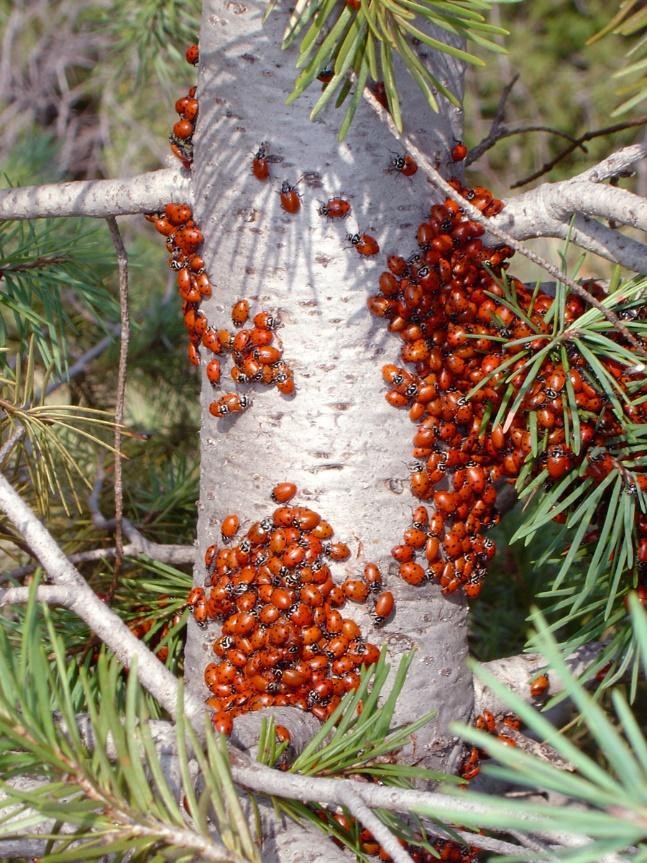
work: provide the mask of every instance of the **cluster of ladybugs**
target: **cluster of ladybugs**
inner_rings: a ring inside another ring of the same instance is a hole
[[[478,729],[492,735],[505,744],[512,747],[516,746],[516,741],[507,731],[511,730],[521,732],[521,721],[515,714],[506,713],[496,717],[492,712],[486,709],[474,719],[473,725]],[[472,746],[463,761],[458,774],[467,781],[476,777],[480,771],[480,764],[485,755],[478,747]]]
[[[474,863],[481,859],[479,849],[458,844],[452,841],[440,838],[430,840],[417,835],[418,845],[401,839],[400,843],[415,863],[438,863],[439,860],[451,863]],[[364,855],[375,856],[385,863],[392,861],[392,856],[382,848],[368,829],[362,827],[355,819],[343,812],[338,812],[331,815],[324,810],[318,810],[321,814],[323,820],[331,817],[336,823],[336,828],[351,846],[358,842],[360,848]],[[343,843],[340,838],[333,837],[333,841],[343,847]]]
[[[231,309],[232,322],[239,332],[214,328],[200,309],[201,300],[212,297],[213,287],[205,270],[203,258],[198,254],[204,238],[187,203],[169,203],[162,212],[145,214],[147,218],[166,239],[166,245],[170,254],[169,267],[177,273],[178,292],[183,302],[183,316],[189,339],[188,360],[195,366],[201,365],[200,348],[205,348],[214,355],[231,354],[234,362],[230,377],[237,384],[260,383],[276,386],[283,395],[293,395],[295,388],[293,372],[282,357],[282,350],[273,344],[279,319],[269,311],[261,310],[253,317],[253,327],[243,328],[249,319],[250,307],[246,299],[239,300]],[[192,163],[192,137],[198,113],[198,101],[195,97],[196,87],[191,87],[187,95],[177,100],[175,107],[180,119],[175,123],[170,139],[172,151],[188,169]],[[234,392],[226,392],[209,405],[210,412],[217,417],[239,413],[251,406],[251,397]],[[220,385],[222,375],[221,360],[215,355],[206,364],[206,376],[214,388]],[[198,45],[190,45],[186,52],[186,60],[194,66],[199,60]]]
[[[198,102],[196,98],[196,87],[192,86],[186,95],[177,100],[175,104],[175,109],[180,119],[174,124],[169,139],[172,153],[177,157],[185,168],[190,169],[193,161],[193,135],[198,114]],[[199,61],[199,49],[197,44],[192,44],[186,49],[185,56],[186,60],[192,65],[197,65]]]
[[[289,396],[295,392],[293,371],[282,358],[282,350],[274,344],[274,332],[279,324],[279,318],[268,311],[261,310],[253,316],[253,327],[243,327],[249,321],[250,309],[249,300],[243,299],[236,302],[231,308],[231,319],[238,332],[221,329],[216,332],[209,328],[201,343],[215,353],[229,352],[232,356],[234,364],[230,372],[232,380],[237,384],[259,383],[276,386],[281,393]],[[240,412],[251,405],[251,398],[235,393],[227,393],[209,405],[209,410],[214,416],[220,417],[230,412]],[[214,387],[219,384],[221,377],[221,367],[219,358],[212,358],[206,366],[207,377]]]
[[[480,242],[485,227],[465,216],[460,205],[450,198],[433,206],[417,230],[418,251],[407,259],[396,255],[387,257],[387,269],[379,276],[379,293],[367,299],[371,313],[388,321],[388,328],[403,340],[399,358],[410,368],[387,363],[381,374],[389,387],[385,397],[394,408],[407,409],[415,426],[410,484],[414,497],[434,503],[434,531],[421,527],[414,540],[392,550],[408,583],[438,582],[446,595],[461,587],[470,598],[479,594],[488,559],[494,555],[494,542],[481,535],[500,518],[495,510],[496,484],[503,480],[514,481],[531,450],[530,421],[534,421],[545,449],[536,473],[545,468],[547,482],[556,482],[585,458],[590,459],[586,474],[601,478],[614,468],[614,461],[604,448],[622,430],[602,389],[590,375],[584,357],[568,342],[568,370],[548,354],[508,426],[488,426],[488,418],[497,412],[503,395],[496,386],[506,374],[517,372],[510,386],[521,392],[529,369],[525,356],[511,365],[507,362],[520,347],[512,341],[536,336],[530,346],[540,350],[552,333],[552,322],[545,318],[555,300],[541,291],[529,291],[517,278],[502,279],[513,250],[505,245],[489,249]],[[566,387],[571,389],[578,408],[582,448],[577,458],[565,443]],[[451,186],[489,218],[504,206],[484,187],[466,188],[456,179]],[[635,382],[627,369],[611,361],[601,360],[618,383],[635,400]],[[568,323],[583,313],[585,305],[577,296],[566,299],[564,315]],[[625,404],[626,415],[636,423],[647,420],[647,402],[637,405]],[[417,552],[426,559],[426,569],[413,561]],[[647,561],[647,540],[641,548]]]
[[[333,527],[314,510],[289,504],[298,489],[288,481],[274,487],[271,497],[278,506],[271,515],[251,525],[241,540],[232,544],[240,529],[239,516],[229,514],[221,524],[222,546],[213,543],[205,552],[206,587],[194,587],[186,600],[197,623],[203,625],[212,620],[221,622],[221,634],[212,645],[217,659],[206,666],[203,677],[211,695],[206,704],[213,710],[213,726],[222,733],[231,734],[234,716],[274,705],[294,705],[325,720],[338,704],[342,696],[359,685],[358,668],[378,661],[379,648],[364,639],[357,623],[340,612],[347,602],[364,603],[372,596],[375,622],[379,626],[394,612],[394,596],[383,588],[379,567],[369,562],[359,578],[348,577],[338,585],[333,578],[330,563],[349,560],[350,548],[344,543],[333,540]]]
[[[516,746],[516,741],[509,731],[521,732],[521,721],[515,714],[511,713],[500,714],[496,716],[490,711],[486,709],[474,719],[473,725],[478,729],[497,737],[500,741],[509,746]],[[459,775],[468,782],[479,774],[481,761],[486,757],[484,752],[479,748],[472,745],[467,752],[459,770]],[[530,694],[535,703],[543,703],[547,698],[550,687],[549,676],[543,672],[531,681],[529,686]]]

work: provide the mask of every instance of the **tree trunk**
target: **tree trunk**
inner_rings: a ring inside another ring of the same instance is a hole
[[[472,679],[464,664],[467,647],[467,608],[462,595],[444,599],[437,586],[411,587],[400,579],[389,549],[400,542],[416,502],[410,492],[408,475],[413,427],[405,413],[386,404],[380,366],[398,361],[399,343],[367,309],[367,297],[374,292],[387,254],[408,255],[415,246],[415,228],[438,198],[420,171],[412,177],[387,172],[394,142],[369,106],[361,104],[347,139],[340,145],[336,137],[342,114],[330,106],[314,124],[308,118],[319,84],[289,107],[284,103],[295,76],[296,49],[279,50],[287,16],[276,9],[263,26],[262,7],[210,0],[204,6],[200,38],[199,119],[195,135],[194,214],[205,236],[204,257],[214,289],[214,297],[202,306],[212,326],[232,328],[229,309],[238,298],[249,298],[253,314],[261,308],[279,312],[281,327],[277,333],[284,357],[294,371],[297,392],[292,398],[259,384],[235,387],[224,369],[222,388],[252,395],[254,405],[246,412],[215,419],[207,408],[218,395],[202,373],[201,482],[198,528],[201,561],[208,545],[220,541],[220,520],[236,512],[244,528],[274,511],[269,492],[277,482],[294,481],[300,489],[294,503],[315,508],[353,550],[350,561],[330,565],[336,582],[361,573],[366,562],[377,562],[397,604],[395,616],[379,630],[372,622],[369,605],[346,604],[343,613],[356,619],[368,641],[388,645],[392,668],[404,651],[416,650],[395,722],[407,722],[434,708],[437,719],[412,740],[409,758],[438,769],[452,767],[457,740],[446,731],[450,720],[469,720],[473,701]],[[443,101],[440,114],[432,114],[404,70],[398,80],[409,133],[418,146],[448,167],[448,153],[462,126],[462,114]],[[202,632],[191,622],[187,647],[187,685],[196,695],[207,696],[202,677],[217,626]],[[317,212],[322,202],[341,194],[353,204],[347,221],[326,219]],[[429,56],[437,72],[460,97],[463,71],[458,64]],[[250,171],[253,155],[264,140],[272,156],[270,181],[260,182]],[[360,257],[345,235],[365,231],[379,240],[379,255]],[[295,215],[281,209],[279,191],[283,180],[295,184],[303,199]],[[196,584],[204,584],[204,565],[197,566]]]

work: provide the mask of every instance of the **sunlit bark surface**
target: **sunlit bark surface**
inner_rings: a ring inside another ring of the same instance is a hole
[[[207,409],[216,396],[202,369],[201,488],[198,529],[201,557],[208,545],[219,540],[219,523],[228,513],[238,512],[244,527],[275,509],[269,495],[274,484],[290,479],[300,487],[294,502],[314,508],[335,527],[335,536],[351,545],[352,560],[332,566],[336,581],[361,572],[366,561],[377,562],[398,603],[395,617],[380,630],[373,626],[368,607],[348,604],[343,611],[359,621],[369,641],[388,644],[393,667],[404,650],[417,650],[396,721],[409,721],[434,708],[438,719],[412,739],[409,757],[435,767],[450,767],[455,740],[446,729],[451,719],[468,720],[472,705],[472,679],[465,667],[467,609],[463,597],[443,598],[437,586],[411,587],[400,580],[389,550],[400,541],[416,502],[409,491],[408,470],[413,426],[405,413],[386,404],[380,366],[398,360],[399,342],[365,307],[389,253],[410,254],[415,248],[415,230],[435,198],[421,171],[411,178],[385,172],[396,147],[369,107],[361,105],[348,138],[340,145],[336,137],[342,114],[331,107],[313,124],[307,117],[321,85],[289,106],[284,105],[295,75],[295,50],[279,51],[285,18],[278,10],[262,26],[263,5],[213,1],[205,3],[200,41],[201,63],[199,82],[200,116],[195,135],[194,197],[196,217],[205,235],[204,256],[215,288],[213,298],[202,306],[213,326],[231,328],[230,307],[238,298],[249,298],[253,313],[261,308],[277,311],[283,323],[277,334],[286,360],[294,371],[298,392],[290,398],[262,385],[235,387],[225,372],[222,390],[237,390],[253,397],[253,407],[242,414],[215,420]],[[403,71],[400,78],[409,132],[418,144],[442,163],[461,127],[461,114],[446,107],[441,115],[432,115]],[[190,689],[206,697],[201,670],[212,657],[210,645],[217,628],[201,632],[191,623],[187,655]],[[341,194],[353,204],[347,220],[328,220],[317,213],[320,203]],[[262,184],[250,172],[253,155],[264,140],[273,158],[270,180]],[[356,230],[370,233],[380,244],[380,254],[362,258],[345,238]],[[281,210],[279,190],[283,181],[295,182],[303,200],[299,213],[292,215]],[[440,72],[456,93],[461,89],[460,69],[450,64]],[[198,569],[197,583],[203,583],[204,568]]]

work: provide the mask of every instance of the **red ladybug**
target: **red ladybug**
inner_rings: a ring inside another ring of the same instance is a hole
[[[172,129],[172,133],[174,137],[183,141],[192,137],[194,130],[194,124],[183,117],[174,124]]]
[[[185,57],[188,63],[192,65],[197,65],[199,61],[199,49],[198,45],[194,43],[188,46],[185,53]]]
[[[236,302],[232,307],[231,316],[234,326],[239,327],[243,326],[247,321],[249,317],[249,302],[245,298]]]
[[[270,171],[267,151],[265,148],[265,143],[262,143],[256,153],[252,162],[252,174],[260,181],[264,181],[268,179],[270,175]]]
[[[325,216],[332,219],[337,218],[344,218],[351,212],[351,206],[349,202],[340,197],[332,197],[325,203],[321,205],[318,211],[320,215]]]
[[[388,170],[391,173],[398,172],[406,176],[412,176],[417,172],[418,166],[414,159],[409,154],[405,154],[402,156],[397,154],[391,161]]]
[[[289,482],[278,483],[272,490],[271,495],[272,500],[277,503],[282,504],[286,503],[294,497],[297,491],[297,487],[296,484]]]
[[[379,244],[373,237],[368,234],[360,232],[353,234],[348,233],[347,238],[355,248],[360,255],[367,256],[371,256],[379,253]]]
[[[206,368],[207,378],[214,387],[221,381],[221,370],[220,361],[215,358],[210,360]]]
[[[452,148],[450,152],[451,157],[452,161],[458,162],[463,160],[466,158],[468,151],[466,147],[462,141],[457,141]]]
[[[383,591],[376,597],[374,607],[374,618],[376,625],[380,625],[392,614],[395,604],[393,594],[389,591]]]
[[[300,210],[301,204],[301,197],[297,191],[296,186],[292,185],[287,181],[284,181],[281,187],[280,193],[280,201],[282,209],[288,213],[295,214]]]
[[[544,697],[548,693],[550,685],[549,677],[545,672],[536,677],[530,684],[530,693],[532,697],[536,699]]]

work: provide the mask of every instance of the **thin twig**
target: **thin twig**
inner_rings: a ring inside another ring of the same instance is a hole
[[[513,183],[510,188],[514,189],[524,185],[537,179],[545,174],[549,171],[564,158],[585,142],[601,136],[612,134],[619,131],[644,125],[647,123],[647,115],[634,120],[616,124],[606,127],[585,133],[572,141],[571,145],[565,148],[552,159],[545,163],[541,168],[529,175]]]
[[[130,526],[133,533],[137,534],[137,539],[123,545],[123,558],[149,558],[159,562],[174,565],[194,565],[196,557],[196,550],[193,545],[169,544],[161,544],[149,541]],[[99,561],[116,556],[117,549],[113,546],[102,548],[97,548],[75,553],[69,554],[68,559],[75,564],[87,563]],[[40,564],[32,562],[0,574],[0,581],[19,580],[32,573],[38,568]],[[124,519],[124,530],[128,536],[128,522]]]
[[[415,159],[417,163],[432,183],[446,193],[448,197],[457,202],[471,218],[485,226],[487,231],[547,272],[595,308],[610,322],[614,329],[626,339],[640,356],[647,358],[647,353],[638,340],[616,316],[589,292],[558,268],[525,246],[505,231],[497,227],[475,207],[455,190],[442,176],[423,152],[405,135],[399,133],[390,115],[375,98],[368,88],[364,88],[363,96],[392,134]]]
[[[117,551],[114,564],[112,581],[108,590],[108,597],[111,598],[116,588],[123,559],[123,491],[121,446],[127,373],[127,363],[130,331],[128,301],[128,257],[115,217],[109,217],[107,221],[113,243],[115,248],[118,266],[121,335],[116,393],[114,447],[115,451],[114,474],[115,520],[115,544]]]
[[[555,136],[567,140],[573,144],[573,150],[576,146],[580,146],[583,151],[587,152],[584,146],[569,134],[550,126],[538,124],[523,124],[518,126],[510,127],[502,125],[495,131],[490,132],[478,145],[470,150],[465,161],[466,167],[479,159],[482,154],[492,148],[498,141],[508,137],[534,132],[545,132]]]
[[[13,432],[0,449],[0,466],[2,464],[15,445],[20,441],[25,434],[25,427],[21,424],[17,424],[17,425]]]
[[[39,585],[36,589],[36,599],[51,605],[55,605],[68,608],[72,605],[72,596],[69,589],[60,585]],[[0,590],[0,607],[12,604],[22,604],[28,602],[31,592],[30,587],[13,587]]]
[[[400,844],[396,838],[386,826],[372,811],[357,794],[347,788],[342,787],[339,800],[360,823],[373,834],[374,838],[391,857],[397,863],[413,863],[412,858]]]
[[[48,267],[68,262],[70,258],[66,256],[54,256],[50,257],[40,257],[32,261],[16,263],[9,263],[0,269],[0,279],[7,273],[19,272]]]

